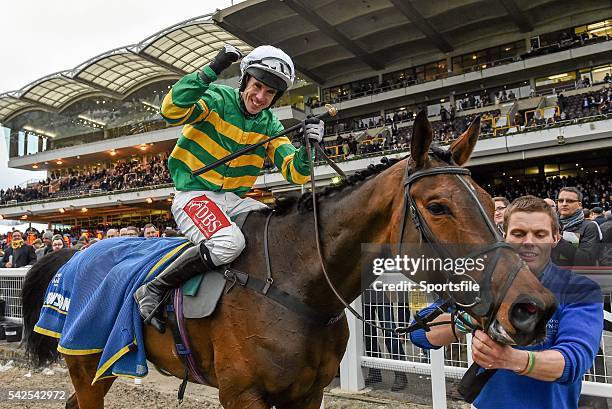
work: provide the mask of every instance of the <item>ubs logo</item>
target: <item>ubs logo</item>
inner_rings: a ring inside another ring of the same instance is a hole
[[[230,226],[230,222],[220,208],[211,200],[204,195],[202,195],[191,200],[182,208],[192,220],[194,224],[202,233],[206,239],[210,239],[214,233],[223,228]]]

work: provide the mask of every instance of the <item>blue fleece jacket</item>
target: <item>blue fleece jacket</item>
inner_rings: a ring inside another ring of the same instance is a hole
[[[556,350],[562,354],[565,360],[564,370],[560,378],[552,382],[540,381],[527,376],[521,376],[510,370],[499,369],[484,387],[474,403],[477,408],[512,409],[553,409],[578,408],[582,377],[591,367],[599,347],[603,326],[603,308],[601,291],[598,285],[588,278],[577,275],[550,263],[539,279],[557,298],[559,305],[552,318],[548,321],[546,338],[541,344],[520,348],[533,351]],[[440,348],[429,343],[423,330],[417,330],[410,335],[411,341],[416,345],[425,349],[435,349]],[[424,315],[441,304],[442,299],[418,313]]]

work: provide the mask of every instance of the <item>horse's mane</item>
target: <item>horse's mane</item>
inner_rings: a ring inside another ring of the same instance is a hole
[[[354,187],[371,178],[383,172],[408,156],[400,158],[391,158],[383,157],[379,164],[370,164],[366,169],[358,171],[344,180],[342,180],[337,184],[325,187],[322,191],[317,193],[318,200],[327,198],[343,191],[349,191],[348,188]],[[299,213],[305,213],[312,210],[312,193],[308,192],[298,196],[290,196],[277,199],[274,209],[276,214],[281,215],[285,214],[294,209],[296,204]],[[435,145],[431,145],[430,149],[432,156],[448,164],[452,164],[452,153],[448,150]]]

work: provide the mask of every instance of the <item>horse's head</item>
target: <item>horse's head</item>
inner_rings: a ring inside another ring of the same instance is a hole
[[[401,243],[425,241],[435,246],[438,257],[446,259],[481,259],[480,267],[476,264],[469,274],[457,275],[453,272],[443,277],[443,281],[456,283],[474,281],[480,285],[480,292],[447,293],[479,322],[495,340],[507,344],[525,345],[545,337],[546,324],[556,308],[555,298],[539,281],[520,258],[517,253],[504,243],[493,221],[494,208],[492,198],[472,180],[467,169],[460,167],[468,161],[479,135],[480,122],[477,118],[470,126],[451,146],[448,153],[432,146],[433,132],[425,114],[421,112],[415,120],[411,145],[411,155],[406,164],[404,179],[406,190],[403,199],[405,205],[399,235]]]

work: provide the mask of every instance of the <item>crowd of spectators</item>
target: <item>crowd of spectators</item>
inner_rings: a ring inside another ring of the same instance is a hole
[[[562,187],[575,186],[583,193],[582,208],[587,209],[601,209],[605,212],[612,210],[612,179],[609,173],[590,171],[577,176],[547,177],[516,178],[504,175],[503,183],[492,185],[480,184],[493,196],[504,197],[510,200],[525,195],[533,195],[538,197],[551,198],[557,198]],[[38,259],[51,251],[67,247],[73,247],[77,249],[84,249],[99,240],[123,236],[142,237],[172,237],[181,235],[172,219],[161,216],[151,220],[140,227],[132,225],[128,226],[112,225],[83,226],[65,230],[59,230],[40,232],[32,228],[16,235],[19,239],[31,244]],[[12,241],[16,237],[10,234],[0,236],[0,257],[4,256],[6,251],[12,247]],[[384,141],[370,143],[377,149],[385,149]],[[349,154],[353,154],[350,150],[351,144],[355,150],[354,141],[343,140],[343,146],[349,146]],[[31,255],[23,255],[23,259],[28,260]]]
[[[177,230],[176,226],[172,221],[160,218],[157,223],[147,222],[140,227],[132,225],[123,227],[115,226],[97,226],[85,228],[80,227],[69,230],[48,230],[40,232],[31,227],[24,232],[14,230],[7,234],[0,235],[0,268],[22,267],[26,265],[30,265],[48,253],[66,248],[74,248],[78,250],[83,250],[101,240],[119,237],[142,237],[146,238],[163,237],[182,237],[182,233]],[[10,257],[14,254],[20,257]]]
[[[542,176],[528,179],[505,176],[502,184],[485,187],[492,196],[502,196],[512,200],[515,198],[526,195],[533,195],[539,197],[557,198],[560,188],[571,186],[577,187],[583,194],[583,199],[582,204],[584,208],[600,207],[606,210],[612,210],[612,179],[610,173],[595,173],[593,170],[578,176],[551,177],[547,178]]]
[[[311,98],[305,104],[314,108],[322,106],[327,103],[333,104],[348,100],[395,89],[403,88],[420,83],[427,82],[427,80],[410,76],[401,78],[387,79],[379,81],[375,78],[364,80],[358,80],[345,85],[346,91],[320,100]],[[608,35],[604,36],[590,35],[585,32],[579,35],[563,32],[557,40],[541,46],[533,46],[528,52],[512,58],[508,58],[498,61],[479,62],[475,67],[479,70],[498,65],[506,64],[560,51],[611,39]],[[517,98],[513,91],[500,90],[491,96],[489,93],[480,91],[461,99],[458,109],[467,109],[481,106],[485,106],[495,103],[513,100]],[[444,78],[466,72],[462,70],[457,72],[441,72],[428,81]],[[536,93],[533,89],[531,97]]]
[[[590,34],[585,31],[579,34],[571,33],[573,32],[563,31],[558,39],[548,44],[532,47],[528,52],[521,55],[520,59],[526,59],[558,52],[599,42],[609,40],[609,35],[599,36],[593,33]]]
[[[12,201],[23,202],[75,195],[82,195],[92,191],[117,191],[164,184],[172,182],[167,166],[167,157],[152,156],[148,162],[138,161],[116,162],[111,168],[97,168],[90,170],[70,169],[68,173],[52,172],[46,180],[24,187],[17,186],[6,190],[0,190],[0,204],[6,204]]]

